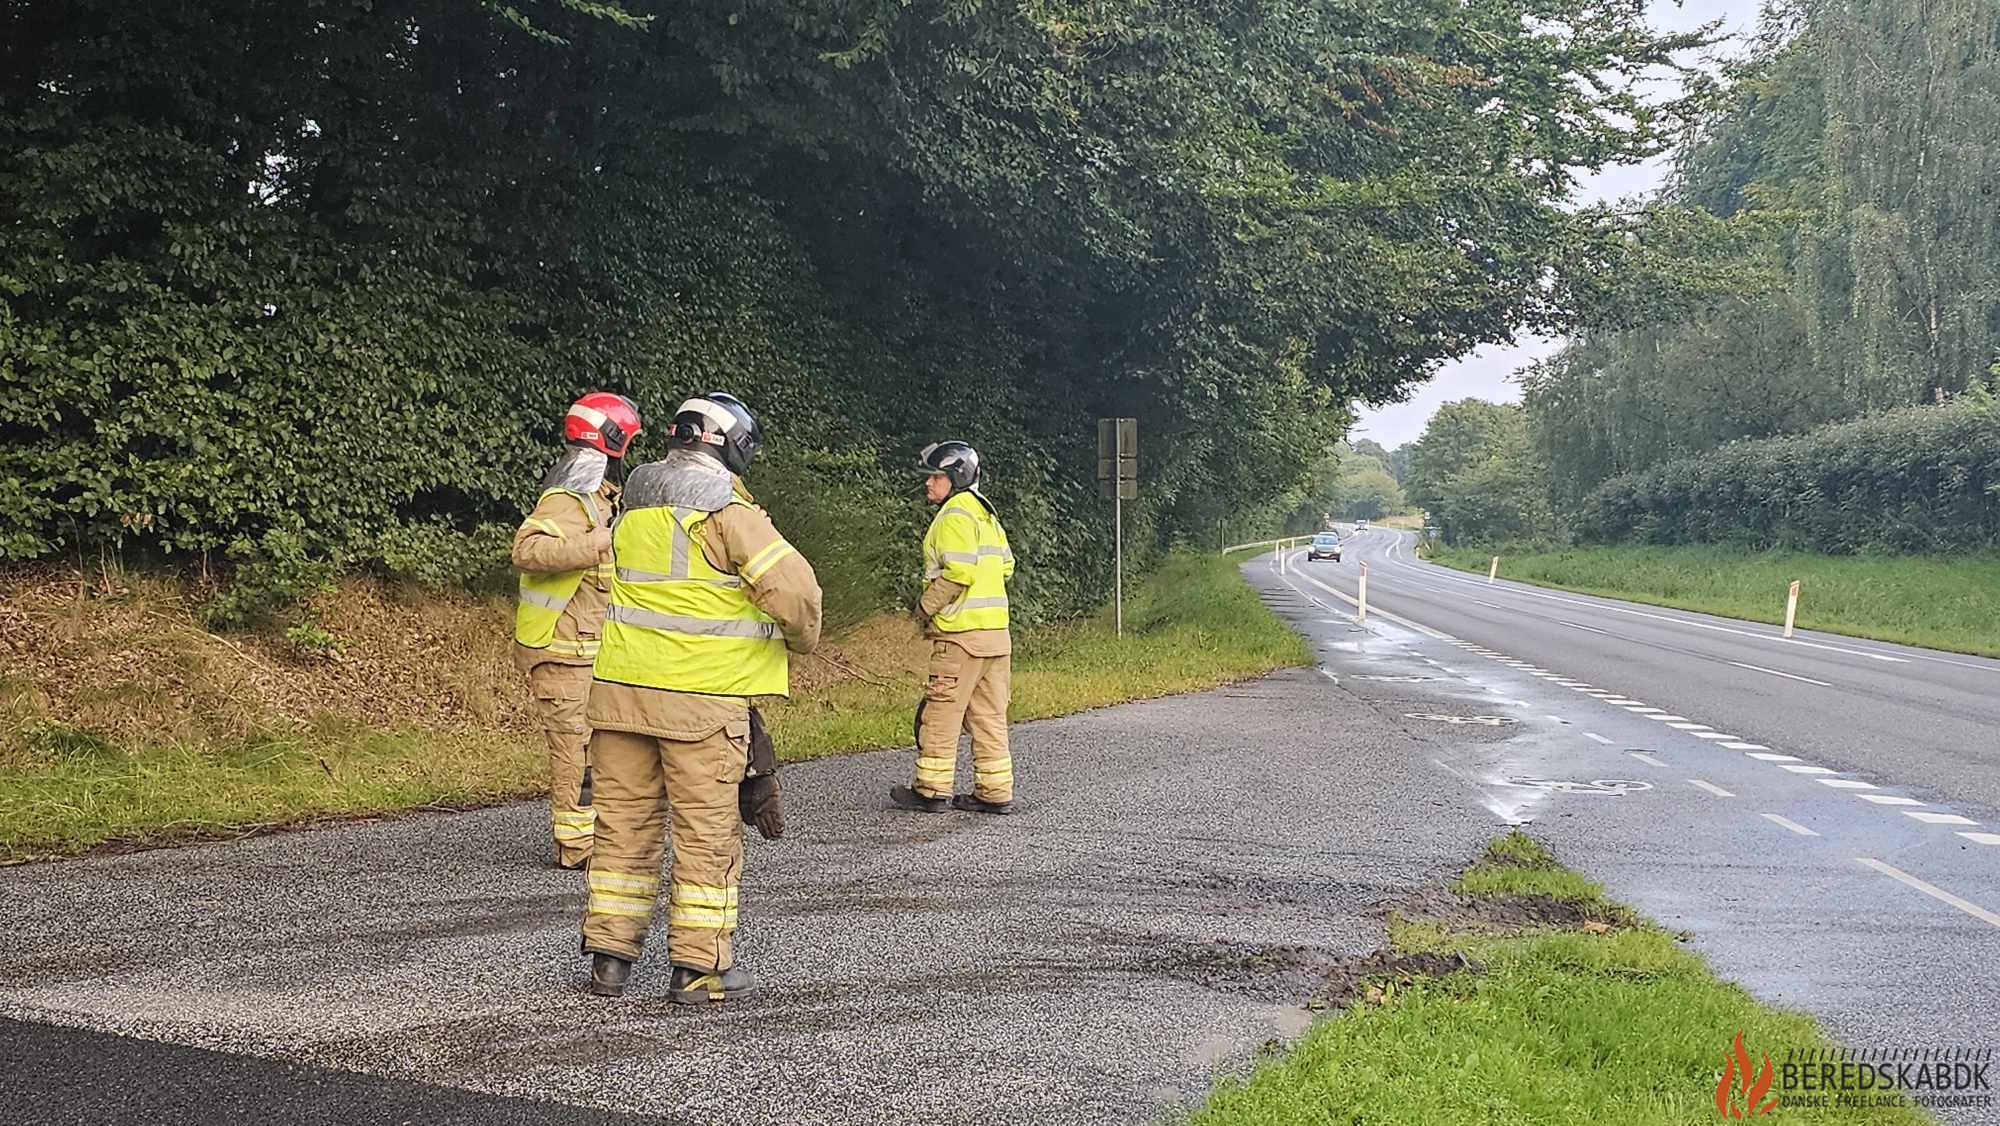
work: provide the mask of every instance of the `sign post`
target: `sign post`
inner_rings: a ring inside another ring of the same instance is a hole
[[[1099,418],[1098,423],[1098,444],[1097,475],[1102,495],[1114,499],[1114,612],[1116,633],[1122,637],[1122,500],[1136,498],[1136,418]]]

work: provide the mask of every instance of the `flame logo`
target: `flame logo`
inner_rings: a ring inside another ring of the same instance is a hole
[[[1721,1117],[1738,1119],[1763,1115],[1774,1109],[1779,1101],[1776,1097],[1763,1101],[1773,1082],[1772,1068],[1768,1055],[1764,1055],[1761,1073],[1753,1081],[1751,1061],[1743,1043],[1743,1032],[1738,1030],[1731,1050],[1725,1052],[1725,1067],[1716,1088],[1715,1105]],[[1743,1094],[1743,1106],[1736,1106],[1732,1087],[1740,1086]]]

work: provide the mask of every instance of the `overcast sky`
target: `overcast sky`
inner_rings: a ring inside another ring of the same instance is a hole
[[[1351,437],[1371,439],[1390,449],[1419,438],[1430,417],[1442,403],[1471,397],[1501,402],[1518,402],[1521,392],[1511,379],[1516,370],[1555,351],[1556,341],[1524,335],[1511,346],[1488,346],[1461,360],[1444,366],[1429,382],[1416,389],[1408,401],[1376,409],[1363,408]],[[1649,21],[1658,28],[1672,31],[1691,30],[1711,20],[1722,19],[1726,33],[1744,37],[1754,31],[1758,7],[1756,0],[1691,0],[1677,4],[1655,0],[1648,5]],[[1617,166],[1583,179],[1581,196],[1585,202],[1605,201],[1647,193],[1658,187],[1669,165],[1663,158],[1637,165]]]

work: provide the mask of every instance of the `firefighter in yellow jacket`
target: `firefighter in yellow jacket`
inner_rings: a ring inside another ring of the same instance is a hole
[[[1014,574],[1014,561],[1005,532],[992,506],[978,490],[980,467],[978,452],[962,441],[930,444],[920,456],[929,501],[940,506],[923,541],[926,585],[918,606],[932,644],[925,689],[916,717],[917,760],[912,785],[892,787],[891,799],[900,808],[939,813],[949,806],[978,813],[1005,814],[1012,812],[1013,778],[1007,726],[1011,649],[1006,582]],[[973,793],[954,794],[960,730],[970,733],[974,771]]]
[[[742,821],[756,822],[768,837],[777,818],[774,761],[766,762],[746,784],[753,733],[753,697],[788,695],[788,650],[805,653],[817,646],[821,628],[821,592],[812,568],[776,530],[737,479],[762,449],[758,426],[744,405],[727,394],[712,393],[684,402],[675,417],[667,456],[630,473],[614,535],[617,568],[588,704],[597,821],[581,947],[592,956],[590,992],[607,996],[622,994],[664,890],[667,900],[671,1001],[690,1004],[722,1001],[753,989],[754,980],[732,957],[743,859]],[[669,833],[674,851],[667,887],[660,886],[662,855]]]
[[[612,578],[611,520],[625,453],[642,426],[636,404],[621,395],[595,391],[573,403],[565,418],[566,453],[544,477],[536,505],[513,536],[512,562],[520,572],[514,651],[516,665],[528,679],[533,704],[549,744],[551,811],[556,863],[565,868],[582,868],[591,853],[594,817],[584,797],[588,786],[586,702]]]

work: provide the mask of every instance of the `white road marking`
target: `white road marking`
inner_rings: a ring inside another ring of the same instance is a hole
[[[1748,670],[1762,672],[1767,674],[1825,687],[1833,686],[1828,682],[1759,666],[1736,661],[1726,661],[1725,663]]]
[[[1383,618],[1416,631],[1437,640],[1449,640],[1449,635],[1425,625],[1381,609],[1377,607],[1373,612]],[[1358,601],[1308,575],[1301,573],[1299,577],[1330,594],[1351,606],[1359,607]]]
[[[1588,608],[1595,611],[1614,612],[1666,622],[1672,624],[1748,637],[1761,641],[1800,646],[1855,655],[1890,663],[1910,663],[1910,659],[1866,650],[1806,641],[1797,638],[1786,639],[1774,634],[1742,629],[1650,612],[1615,604],[1583,601],[1510,585],[1508,593],[1515,595]],[[1466,579],[1451,571],[1434,571],[1429,573],[1461,585],[1470,585],[1477,580]]]
[[[1549,714],[1545,717],[1559,724],[1567,725],[1569,721],[1560,716]]]
[[[1820,836],[1817,832],[1777,814],[1773,813],[1762,813],[1760,816],[1794,833],[1805,836]]]
[[[1584,732],[1584,736],[1602,745],[1615,745],[1615,741],[1594,732]]]
[[[1664,769],[1667,765],[1648,754],[1641,752],[1627,752],[1630,756],[1648,765]]]
[[[1650,716],[1655,715],[1664,714],[1663,709],[1646,706],[1622,705],[1628,710],[1637,714]]]
[[[1668,723],[1681,723],[1688,722],[1687,717],[1677,715],[1665,714],[1650,714],[1645,717],[1659,722]]]
[[[1670,728],[1677,730],[1692,732],[1699,732],[1713,730],[1708,725],[1687,721],[1675,723],[1667,723]]]
[[[1956,814],[1939,812],[1906,810],[1903,815],[1927,824],[1969,825],[1977,825],[1976,821]]]
[[[1981,845],[2000,845],[2000,834],[1984,832],[1968,832],[1962,831],[1956,834]]]
[[[1857,862],[1956,908],[1995,927],[2000,929],[2000,916],[1889,865],[1873,858],[1858,857]]]
[[[1873,784],[1858,780],[1834,778],[1818,778],[1817,781],[1832,788],[1850,790],[1871,790],[1876,788]]]
[[[1796,762],[1800,761],[1797,756],[1775,753],[1755,753],[1748,756],[1753,759],[1770,762]]]
[[[1745,751],[1760,751],[1769,749],[1764,745],[1750,742],[1729,742],[1721,745],[1727,749]]]
[[[1706,781],[1698,779],[1689,779],[1690,784],[1718,797],[1727,798],[1734,798],[1734,794],[1720,787]]]
[[[1921,806],[1927,803],[1911,798],[1902,796],[1863,793],[1855,795],[1865,801],[1880,805],[1897,806]]]
[[[1785,765],[1780,768],[1793,773],[1808,775],[1831,775],[1838,773],[1829,768],[1815,765]]]
[[[1572,621],[1557,618],[1557,623],[1576,629],[1603,635],[1609,635],[1609,631],[1596,627]]]
[[[1644,702],[1642,701],[1620,696],[1606,697],[1606,702],[1620,706],[1634,706],[1632,705],[1644,706]]]
[[[1734,740],[1738,737],[1733,735],[1710,730],[1708,731],[1689,731],[1688,733],[1695,737],[1707,740]]]

